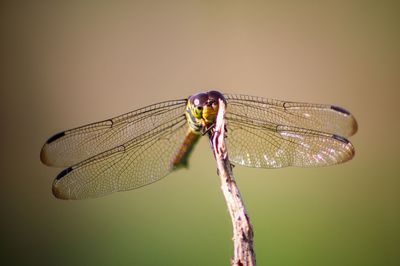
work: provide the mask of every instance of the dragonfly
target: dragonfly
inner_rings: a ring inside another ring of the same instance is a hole
[[[156,182],[175,170],[188,165],[188,159],[200,137],[213,131],[220,99],[227,105],[225,117],[227,125],[226,144],[230,162],[234,165],[260,168],[305,167],[329,166],[345,162],[353,158],[355,152],[354,147],[347,138],[355,134],[357,130],[357,123],[353,115],[345,109],[334,105],[284,101],[238,94],[223,94],[217,91],[209,91],[195,94],[185,99],[164,101],[109,119],[57,133],[48,139],[41,149],[40,158],[45,165],[66,168],[57,175],[52,185],[52,191],[55,197],[62,199],[82,199],[99,197],[115,192],[131,190]]]

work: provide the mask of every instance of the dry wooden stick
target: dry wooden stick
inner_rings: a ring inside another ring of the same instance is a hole
[[[220,99],[219,102],[219,108],[214,131],[210,137],[212,142],[213,150],[217,164],[218,174],[220,176],[221,184],[221,189],[224,195],[228,210],[231,217],[233,227],[234,257],[232,258],[231,265],[239,266],[251,266],[256,265],[255,254],[253,246],[253,230],[239,191],[233,176],[232,169],[228,156],[228,152],[225,145],[225,130],[226,130],[224,117],[226,109],[224,101]]]

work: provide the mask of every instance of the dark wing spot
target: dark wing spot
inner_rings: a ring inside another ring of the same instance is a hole
[[[72,171],[74,169],[71,167],[69,167],[67,168],[62,171],[57,175],[56,180],[59,180]]]
[[[334,135],[336,134],[332,135],[332,138],[342,142],[346,144],[350,143],[349,142],[347,139],[338,135]]]
[[[345,109],[341,107],[335,106],[332,105],[331,108],[332,110],[348,115],[350,115],[350,112],[349,112]]]
[[[65,132],[60,132],[56,134],[49,138],[46,142],[47,144],[51,144],[49,143],[53,142],[58,139],[64,136],[65,134]]]

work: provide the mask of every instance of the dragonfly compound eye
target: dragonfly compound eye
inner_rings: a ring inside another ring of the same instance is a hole
[[[226,105],[226,100],[224,96],[220,92],[216,91],[211,91],[207,92],[210,103],[211,101],[214,105],[214,102],[216,102],[218,106],[218,100],[220,99],[224,101]]]
[[[199,94],[192,95],[189,99],[190,104],[195,107],[201,106],[201,107],[205,105],[206,104],[208,99],[208,95],[205,93],[197,93]]]

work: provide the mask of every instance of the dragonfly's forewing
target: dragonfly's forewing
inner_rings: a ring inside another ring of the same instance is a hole
[[[110,119],[69,130],[57,134],[52,137],[46,142],[41,151],[41,161],[47,165],[54,166],[70,166],[126,143],[131,140],[147,133],[162,126],[166,123],[179,117],[184,119],[184,113],[186,100],[177,100],[173,101],[168,101],[156,104]]]
[[[224,94],[228,102],[227,111],[227,119],[258,121],[260,123],[269,123],[277,125],[285,125],[308,129],[318,131],[330,133],[345,137],[352,136],[357,130],[357,123],[353,116],[346,110],[340,107],[331,105],[303,103],[297,102],[288,102],[245,95]]]
[[[290,166],[311,167],[332,165],[350,160],[354,155],[354,148],[350,142],[342,136],[351,136],[357,131],[357,123],[353,116],[342,108],[329,105],[287,102],[243,95],[231,95],[226,95],[228,103],[226,116],[228,123],[227,143],[230,160],[234,163],[251,167],[276,168]]]
[[[154,182],[165,176],[173,170],[172,161],[178,150],[188,130],[187,124],[184,115],[171,120],[152,130],[124,144],[102,153],[66,169],[60,173],[53,183],[53,192],[56,197],[64,199],[79,199],[99,197],[114,192],[134,189]]]

